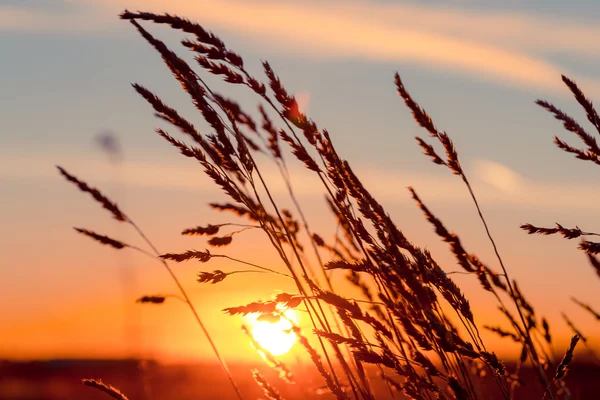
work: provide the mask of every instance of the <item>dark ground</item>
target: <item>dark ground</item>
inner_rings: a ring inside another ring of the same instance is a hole
[[[149,400],[234,399],[234,394],[226,378],[218,366],[206,364],[162,365],[155,362],[147,362],[141,363],[134,360],[56,360],[52,361],[28,362],[0,361],[0,400],[72,400],[76,399],[107,400],[109,396],[80,384],[81,378],[98,378],[117,387],[132,400]],[[311,398],[330,399],[330,394],[320,395],[315,392],[323,384],[320,378],[309,365],[304,372],[296,371],[299,383],[292,386],[282,382],[270,368],[263,364],[241,364],[229,366],[247,400],[264,397],[252,378],[249,368],[258,368],[287,400]],[[572,394],[572,398],[588,400],[600,399],[600,367],[588,365],[573,365],[566,380]],[[517,399],[541,399],[541,390],[535,379],[533,370],[523,370],[522,379],[531,383],[518,390]],[[373,382],[378,398],[391,399],[386,386],[380,383]],[[492,390],[485,398],[491,400],[499,398]]]

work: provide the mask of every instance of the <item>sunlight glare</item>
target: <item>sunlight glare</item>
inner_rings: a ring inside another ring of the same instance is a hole
[[[290,332],[292,325],[290,321],[297,323],[297,316],[295,310],[286,310],[284,314],[286,318],[282,318],[276,322],[271,322],[258,320],[259,315],[253,314],[247,315],[245,318],[250,327],[250,331],[254,339],[265,349],[275,356],[283,355],[289,351],[297,340],[295,333]]]

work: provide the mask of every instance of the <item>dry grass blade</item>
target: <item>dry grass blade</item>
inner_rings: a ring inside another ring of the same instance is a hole
[[[208,242],[211,246],[217,247],[221,247],[226,246],[232,243],[232,236],[226,236],[222,237],[215,237],[211,238]]]
[[[495,327],[484,325],[483,328],[490,331],[495,333],[501,337],[507,337],[511,338],[514,342],[520,343],[521,341],[520,337],[516,334],[511,332],[509,332],[499,327]]]
[[[432,146],[419,137],[415,137],[416,140],[419,145],[423,150],[424,154],[430,157],[435,164],[443,165],[447,165],[446,162],[441,159],[441,157],[437,154]]]
[[[594,269],[599,277],[600,277],[600,261],[592,254],[590,254],[586,252],[586,253],[591,264]]]
[[[520,291],[518,283],[515,281],[513,281],[513,285],[515,294],[515,299],[520,306],[525,311],[530,315],[528,316],[534,316],[535,312],[532,305],[528,302],[521,291]]]
[[[382,356],[373,351],[364,348],[362,349],[355,349],[352,353],[355,358],[356,359],[364,363],[373,364],[380,364],[390,368],[394,368],[394,362],[390,363]]]
[[[575,97],[577,101],[584,109],[586,111],[587,117],[590,122],[598,131],[600,134],[600,119],[591,101],[585,96],[581,90],[574,81],[564,75],[561,75],[563,81],[568,87]]]
[[[592,315],[598,320],[600,320],[600,314],[594,310],[591,306],[587,304],[582,302],[575,298],[571,298],[571,300],[581,307],[587,311]]]
[[[554,142],[557,146],[559,148],[565,152],[575,154],[576,158],[583,160],[588,160],[600,165],[600,159],[598,154],[588,151],[581,150],[577,148],[571,146],[557,137],[554,137]]]
[[[192,22],[187,19],[167,14],[160,15],[147,12],[132,12],[125,10],[120,16],[121,19],[128,20],[140,19],[141,20],[151,21],[158,24],[169,24],[172,28],[184,31],[184,32],[194,34],[199,42],[214,46],[221,49],[225,48],[224,44],[220,39],[210,32],[207,31],[198,24]]]
[[[216,270],[212,272],[199,272],[197,280],[200,283],[206,283],[211,282],[209,283],[215,284],[220,282],[224,280],[229,274],[222,272],[224,271],[218,270]]]
[[[262,389],[264,394],[268,400],[284,400],[276,389],[272,386],[270,384],[256,369],[252,369],[253,378]]]
[[[502,376],[506,375],[507,371],[502,363],[498,358],[495,353],[491,353],[483,351],[480,354],[487,364],[494,368],[498,374],[498,375]]]
[[[279,360],[268,350],[261,345],[254,337],[248,328],[244,325],[242,325],[242,331],[247,335],[250,340],[250,344],[270,367],[277,371],[280,379],[287,383],[291,384],[295,384],[294,376],[285,364]]]
[[[438,137],[439,133],[432,120],[426,112],[414,101],[405,87],[398,73],[395,73],[395,82],[398,93],[403,99],[406,105],[411,111],[416,122],[428,131],[432,137]]]
[[[349,262],[342,260],[337,260],[331,261],[326,263],[324,267],[326,270],[330,270],[341,269],[348,270],[356,272],[366,272],[370,269],[365,259],[360,259],[362,260],[357,260],[353,262]]]
[[[322,300],[338,308],[346,310],[351,313],[353,317],[362,315],[362,311],[357,303],[354,301],[349,300],[330,291],[320,290],[317,297]]]
[[[580,339],[580,334],[575,334],[572,338],[569,347],[557,369],[553,380],[559,380],[564,378],[568,372],[568,368],[572,361],[575,348],[578,343]]]
[[[439,157],[432,147],[426,143],[421,139],[417,137],[417,141],[427,155],[432,158],[433,163],[447,166],[454,174],[459,175],[463,174],[462,168],[458,159],[458,155],[452,141],[447,133],[439,131],[435,126],[431,118],[413,99],[405,87],[398,73],[395,73],[395,82],[398,93],[402,98],[407,106],[411,111],[416,122],[428,131],[431,136],[437,138],[444,148],[447,159],[445,162]]]
[[[208,150],[206,143],[202,136],[196,129],[194,125],[181,116],[176,110],[168,106],[155,94],[146,88],[138,84],[133,84],[132,87],[152,106],[156,113],[156,116],[170,123],[180,129],[182,133],[186,134],[191,138],[205,150]],[[184,147],[183,143],[178,141],[163,131],[157,130],[160,135],[173,145],[181,150],[187,157],[189,152]],[[205,161],[205,157],[201,151],[197,154],[190,150],[190,156],[198,157],[199,161]]]
[[[78,232],[95,240],[105,245],[111,246],[116,249],[122,249],[129,246],[122,242],[111,238],[107,236],[98,234],[92,231],[81,228],[73,228]]]
[[[535,234],[550,235],[558,233],[562,235],[565,239],[572,239],[577,238],[583,235],[593,235],[593,233],[583,232],[579,227],[571,228],[566,228],[556,222],[556,228],[547,228],[537,227],[528,223],[520,226],[520,228],[524,230],[530,234]]]
[[[590,152],[596,155],[600,154],[600,149],[595,139],[589,134],[571,117],[563,112],[559,109],[553,105],[545,101],[541,100],[537,100],[535,103],[544,108],[548,111],[553,114],[555,118],[563,122],[564,127],[569,131],[576,134],[588,147]]]
[[[349,398],[344,392],[340,386],[334,382],[330,374],[326,370],[323,364],[319,355],[315,350],[310,344],[305,336],[301,333],[299,328],[295,327],[294,326],[293,330],[296,334],[301,345],[306,349],[310,356],[313,363],[324,379],[328,388],[335,397],[339,400],[345,400]]]
[[[298,295],[294,295],[287,293],[279,293],[274,296],[274,301],[280,304],[284,304],[284,307],[291,308],[295,308],[299,306],[302,302],[304,298],[303,296]]]
[[[59,166],[56,166],[59,171],[64,178],[73,183],[82,191],[88,193],[107,210],[111,213],[116,220],[124,222],[127,221],[127,217],[123,214],[116,204],[111,201],[105,196],[97,189],[88,185],[87,183],[68,173],[66,170]]]
[[[238,73],[233,71],[224,64],[220,63],[216,63],[210,60],[206,57],[199,55],[194,58],[198,63],[201,66],[206,70],[215,75],[224,75],[224,80],[229,83],[236,84],[243,84],[244,80],[243,76]]]
[[[253,313],[271,314],[275,313],[279,311],[278,307],[278,303],[273,301],[268,301],[264,302],[253,302],[242,306],[232,307],[226,308],[222,310],[229,315],[245,315]]]
[[[180,262],[191,260],[198,260],[203,263],[209,261],[212,256],[208,250],[204,251],[189,250],[183,253],[168,253],[158,256],[162,259],[175,261]]]
[[[258,217],[251,210],[244,206],[239,205],[230,203],[210,203],[209,206],[214,209],[220,211],[227,211],[231,212],[240,217],[244,216],[253,221],[258,221]]]
[[[279,78],[275,73],[271,66],[267,61],[263,61],[263,69],[269,80],[269,84],[275,95],[277,101],[283,106],[285,110],[290,110],[296,102],[295,98],[289,94],[282,84]]]
[[[550,328],[546,318],[542,318],[542,327],[545,341],[549,344],[553,343],[552,342],[552,339],[550,331]]]
[[[206,157],[202,150],[198,148],[193,146],[189,146],[183,142],[178,140],[174,138],[162,129],[155,129],[156,133],[163,138],[172,145],[179,150],[181,154],[189,158],[194,158],[202,164],[206,163]],[[162,118],[164,116],[158,116]]]
[[[576,335],[586,344],[588,340],[586,336],[584,336],[582,332],[577,328],[571,320],[565,313],[561,313],[562,318],[573,332]]]
[[[268,133],[268,145],[273,155],[277,159],[281,159],[282,155],[281,150],[279,144],[279,134],[273,123],[267,114],[262,105],[258,107],[262,118],[262,129]]]
[[[182,231],[182,235],[191,235],[189,236],[198,235],[214,235],[218,233],[220,228],[223,225],[210,225],[209,223],[209,225],[205,227],[199,226],[195,228],[185,229],[187,230]]]
[[[313,329],[314,333],[320,336],[329,340],[334,343],[343,344],[347,344],[354,347],[359,348],[364,347],[365,343],[356,339],[352,338],[348,338],[338,334],[331,332],[327,332],[317,329]]]
[[[589,255],[595,255],[600,253],[600,243],[596,242],[586,241],[582,241],[579,245],[578,247]]]
[[[103,383],[101,380],[95,379],[82,379],[82,383],[87,386],[100,390],[117,400],[128,400],[128,398],[116,388],[108,384]]]
[[[316,297],[321,300],[325,301],[327,303],[340,309],[348,311],[351,314],[352,318],[363,321],[370,325],[380,334],[388,338],[392,338],[393,334],[380,320],[365,312],[363,312],[355,300],[349,300],[330,291],[319,290]]]
[[[547,394],[552,395],[552,386],[554,382],[559,381],[565,378],[568,372],[568,368],[572,361],[575,348],[579,341],[581,337],[576,333],[571,339],[569,347],[566,352],[563,358],[557,368],[554,376],[551,382],[546,389],[542,398],[544,400]]]
[[[571,146],[557,137],[554,138],[555,144],[562,150],[569,153],[575,154],[576,158],[584,160],[588,160],[600,165],[600,149],[594,137],[589,134],[572,118],[553,105],[543,100],[539,100],[535,102],[553,114],[555,118],[563,122],[565,129],[576,134],[587,146],[587,150],[581,150]],[[586,112],[588,120],[600,134],[600,120],[596,111],[592,103],[583,93],[574,81],[562,75],[562,79],[573,94],[578,103],[583,107]]]
[[[145,295],[147,296],[143,296],[136,300],[136,302],[144,304],[162,304],[165,302],[166,298],[165,296],[151,295]]]
[[[415,200],[418,206],[423,212],[430,223],[434,226],[436,234],[441,237],[444,241],[449,243],[452,251],[460,264],[467,272],[474,272],[476,271],[471,265],[469,261],[469,257],[466,251],[463,247],[457,235],[448,231],[441,222],[425,205],[412,187],[408,187],[414,200]]]
[[[302,296],[298,296],[285,293],[281,293],[276,295],[272,301],[253,302],[245,305],[223,309],[223,311],[231,315],[245,315],[253,313],[281,315],[286,308],[296,308],[301,304],[304,298]]]

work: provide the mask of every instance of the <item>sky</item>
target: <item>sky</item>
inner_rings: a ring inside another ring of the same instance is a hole
[[[112,221],[101,208],[59,178],[53,165],[58,164],[103,190],[133,217],[163,252],[206,247],[204,240],[179,236],[186,227],[224,222],[228,217],[211,212],[207,203],[224,198],[209,180],[152,132],[160,124],[130,86],[134,81],[146,85],[189,116],[194,110],[155,52],[129,24],[116,18],[123,9],[173,13],[191,18],[216,33],[245,59],[249,69],[259,75],[261,59],[268,59],[290,92],[299,94],[307,114],[330,132],[337,148],[413,242],[430,249],[448,272],[459,269],[444,243],[440,242],[412,201],[406,187],[411,185],[451,231],[458,233],[467,248],[498,270],[491,248],[461,180],[423,157],[413,136],[425,136],[395,92],[393,77],[397,70],[411,93],[454,141],[509,270],[540,314],[547,316],[560,343],[565,344],[571,333],[559,317],[564,311],[599,345],[600,328],[569,300],[572,295],[589,304],[600,304],[600,282],[573,240],[528,236],[518,228],[524,222],[550,227],[555,222],[592,231],[600,224],[596,167],[560,151],[552,143],[553,135],[578,145],[552,117],[533,103],[542,97],[585,123],[585,116],[559,78],[562,73],[574,78],[591,99],[600,98],[599,3],[550,1],[404,1],[80,0],[0,0],[0,123],[0,192],[3,206],[0,211],[0,358],[111,357],[142,355],[168,360],[197,359],[209,356],[208,345],[182,303],[174,301],[159,307],[137,306],[133,301],[141,295],[176,291],[160,264],[137,254],[111,251],[75,234],[73,226],[84,227],[139,244],[134,232]],[[270,297],[276,291],[295,291],[288,281],[274,275],[254,280],[234,276],[215,286],[195,283],[199,265],[188,264],[175,267],[226,357],[253,357],[239,329],[242,320],[224,315],[220,309]],[[314,229],[329,238],[335,229],[311,177],[297,165],[292,167],[294,188],[305,206]],[[280,270],[276,255],[259,233],[249,233],[226,253]],[[468,277],[453,275],[471,300],[480,323],[499,324],[493,301]],[[117,163],[100,150],[96,138],[107,131],[117,136],[123,156]],[[161,27],[145,26],[175,47],[180,36]],[[486,340],[499,353],[513,354],[515,350],[490,335]],[[226,92],[254,108],[258,101],[245,91]],[[285,189],[276,175],[266,172],[278,197],[285,198]],[[210,269],[233,269],[227,262],[211,261]],[[208,79],[217,89],[230,90],[219,81]]]

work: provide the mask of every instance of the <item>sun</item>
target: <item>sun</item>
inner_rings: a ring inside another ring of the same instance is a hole
[[[297,340],[296,334],[291,332],[292,324],[290,321],[297,323],[297,316],[295,311],[290,309],[283,313],[286,318],[281,318],[276,322],[271,322],[263,320],[259,320],[259,315],[255,314],[248,314],[245,319],[249,326],[250,333],[258,344],[275,356],[283,355],[291,349]]]

